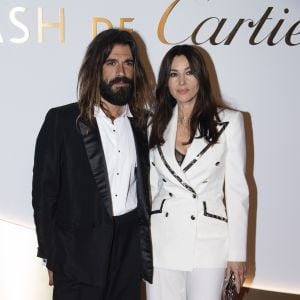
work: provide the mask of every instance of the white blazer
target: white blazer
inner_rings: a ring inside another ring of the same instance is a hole
[[[180,167],[175,158],[175,144],[177,125],[178,108],[175,106],[172,117],[164,133],[165,144],[160,147],[156,147],[150,151],[150,161],[151,165],[150,174],[152,201],[151,225],[154,262],[155,267],[187,271],[202,267],[209,268],[226,267],[226,261],[246,261],[246,245],[248,217],[248,188],[245,177],[245,162],[246,156],[244,127],[242,113],[228,109],[220,110],[219,114],[221,122],[218,126],[219,136],[218,144],[212,145],[208,144],[204,138],[194,138]]]

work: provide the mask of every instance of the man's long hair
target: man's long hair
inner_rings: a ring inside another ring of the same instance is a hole
[[[94,107],[98,106],[105,110],[101,98],[99,85],[103,75],[102,72],[103,66],[115,45],[129,45],[134,61],[133,92],[133,96],[129,103],[130,110],[137,121],[136,124],[140,126],[144,125],[146,121],[146,109],[152,106],[153,96],[149,82],[144,69],[141,63],[138,53],[137,45],[132,35],[128,31],[117,29],[109,29],[98,34],[92,41],[88,47],[79,72],[77,88],[79,107],[80,113],[78,119],[83,119],[90,128],[93,124],[94,114]]]
[[[195,136],[198,129],[201,135],[197,137],[204,137],[208,142],[216,143],[218,138],[217,123],[219,119],[217,111],[217,107],[213,99],[208,71],[203,57],[199,50],[195,47],[190,45],[176,45],[168,51],[163,59],[160,67],[156,92],[156,100],[154,112],[151,123],[152,127],[149,143],[150,148],[163,144],[165,141],[163,137],[164,132],[172,116],[174,106],[176,105],[176,101],[170,93],[168,84],[172,62],[175,56],[179,56],[182,55],[186,57],[192,72],[198,81],[199,85],[199,89],[194,107],[191,115],[190,126],[190,135],[189,140],[184,144],[190,144]]]

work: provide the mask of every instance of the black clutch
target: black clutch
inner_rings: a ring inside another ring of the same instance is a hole
[[[222,300],[232,300],[236,299],[237,294],[236,290],[235,281],[235,277],[233,272],[231,272],[224,280],[223,288],[222,293]]]

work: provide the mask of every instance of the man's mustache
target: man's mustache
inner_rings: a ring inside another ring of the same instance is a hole
[[[119,76],[115,78],[110,81],[109,84],[110,87],[115,84],[122,83],[128,84],[132,84],[133,81],[125,76]]]

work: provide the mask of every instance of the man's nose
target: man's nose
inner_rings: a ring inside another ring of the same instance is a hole
[[[118,64],[117,67],[117,72],[116,70],[117,76],[124,76],[125,75],[124,68],[123,64]]]

